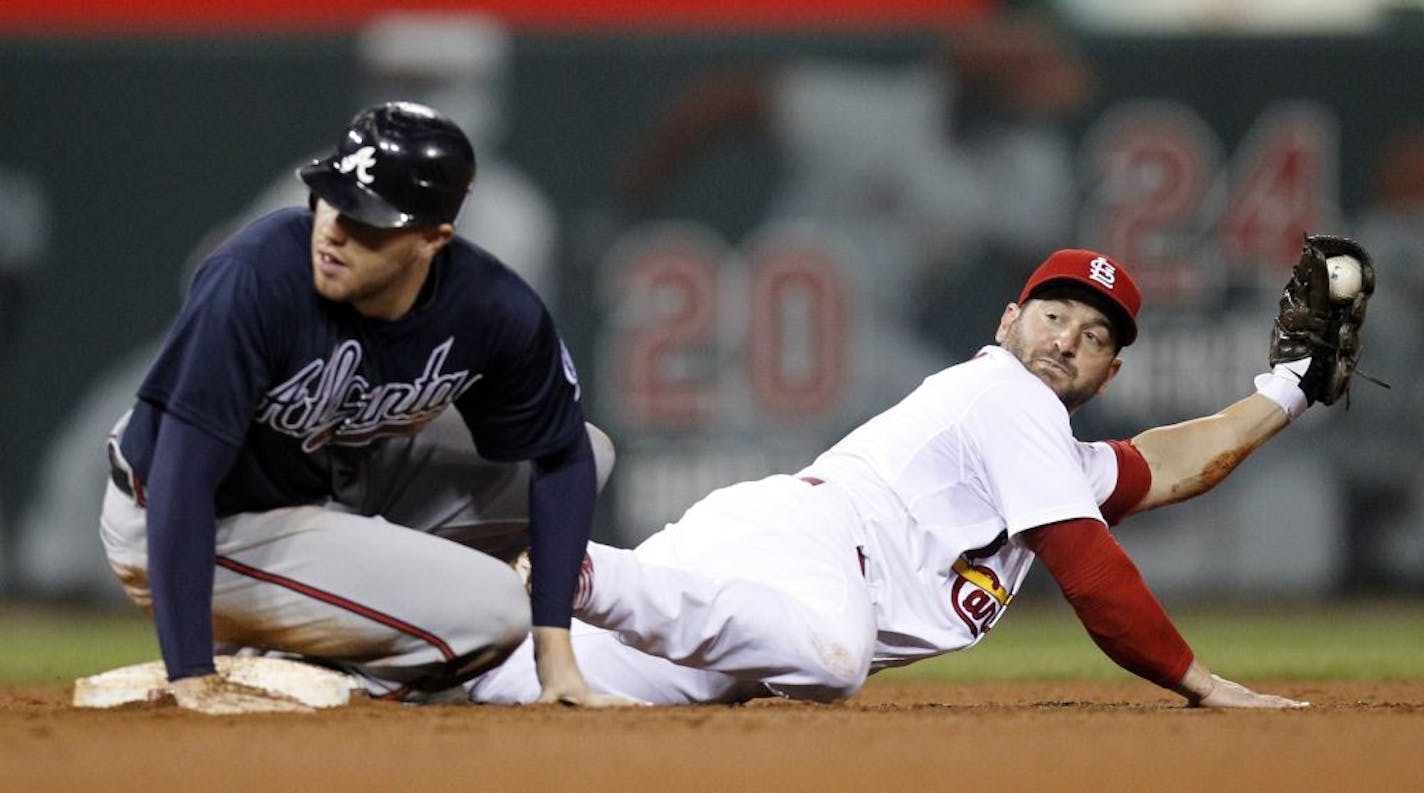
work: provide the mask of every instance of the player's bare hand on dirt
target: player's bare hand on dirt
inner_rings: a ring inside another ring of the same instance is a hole
[[[1174,690],[1186,697],[1190,707],[1280,709],[1310,707],[1310,702],[1299,701],[1276,695],[1258,693],[1242,685],[1213,674],[1195,659]]]
[[[584,707],[616,707],[645,706],[650,703],[614,695],[598,693],[591,690],[576,663],[568,630],[548,627],[535,627],[533,631],[536,671],[541,687],[541,693],[535,704],[559,704]]]
[[[586,684],[565,689],[551,688],[545,685],[536,704],[558,704],[570,706],[598,708],[615,707],[645,707],[651,704],[641,700],[631,699],[616,695],[593,692]]]
[[[266,712],[311,713],[314,709],[288,696],[232,681],[219,674],[213,674],[178,679],[164,688],[150,692],[149,701],[160,705],[169,704],[210,715],[224,715]]]
[[[1301,708],[1310,707],[1310,703],[1291,699],[1277,695],[1258,693],[1242,685],[1213,674],[1211,677],[1214,684],[1212,690],[1204,697],[1190,704],[1195,707],[1222,708]]]

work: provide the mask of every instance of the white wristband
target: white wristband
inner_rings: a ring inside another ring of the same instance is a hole
[[[1296,420],[1309,406],[1306,396],[1299,384],[1310,363],[1309,357],[1295,361],[1278,364],[1269,372],[1256,376],[1254,383],[1258,393],[1276,403],[1290,420]]]

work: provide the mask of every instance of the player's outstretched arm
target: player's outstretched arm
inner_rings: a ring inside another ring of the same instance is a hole
[[[1152,483],[1148,493],[1131,513],[1185,500],[1211,489],[1255,450],[1316,402],[1327,405],[1346,398],[1362,347],[1360,334],[1376,276],[1368,253],[1355,241],[1326,235],[1307,236],[1299,258],[1283,291],[1272,329],[1267,359],[1272,370],[1255,378],[1256,393],[1211,416],[1146,431],[1132,440],[1151,469]]]
[[[1256,449],[1287,426],[1290,418],[1274,401],[1258,393],[1241,400],[1212,415],[1145,431],[1132,439],[1132,443],[1142,455],[1151,470],[1151,485],[1146,495],[1130,512],[1134,513],[1182,501],[1205,492],[1223,480]]]
[[[1211,674],[1198,660],[1141,578],[1139,571],[1102,523],[1088,519],[1076,519],[1037,527],[1020,534],[1021,541],[1042,561],[1098,647],[1119,666],[1151,682],[1184,695],[1192,706],[1228,708],[1246,707],[1263,708],[1302,707],[1306,704],[1280,697],[1258,694],[1240,685]]]

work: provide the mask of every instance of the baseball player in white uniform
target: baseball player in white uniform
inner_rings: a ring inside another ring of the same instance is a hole
[[[738,701],[766,695],[828,702],[852,696],[875,671],[973,646],[1002,618],[1035,559],[1042,561],[1099,647],[1119,665],[1203,707],[1296,707],[1306,703],[1258,693],[1214,675],[1196,658],[1106,527],[1126,516],[1203,493],[1308,406],[1297,377],[1309,360],[1286,365],[1256,379],[1258,392],[1209,417],[1144,432],[1129,441],[1085,443],[1072,437],[1069,414],[1106,388],[1123,363],[1117,353],[1135,339],[1140,293],[1122,265],[1092,250],[1062,250],[1048,258],[1004,311],[994,340],[970,360],[930,376],[904,400],[860,426],[795,475],[778,475],[717,490],[631,551],[591,543],[575,608],[575,651],[593,689],[662,704]],[[530,702],[540,693],[527,645],[509,663],[473,681],[471,698],[483,702]]]

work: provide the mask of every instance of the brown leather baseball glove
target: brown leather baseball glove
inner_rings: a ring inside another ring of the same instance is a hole
[[[1283,292],[1271,336],[1269,359],[1270,366],[1310,358],[1311,362],[1300,383],[1308,401],[1330,405],[1344,397],[1348,403],[1349,388],[1363,348],[1360,334],[1369,300],[1374,291],[1375,271],[1369,254],[1354,240],[1332,235],[1311,235],[1306,237],[1300,257]],[[1357,264],[1360,275],[1358,290],[1350,290],[1349,261],[1330,262],[1336,257],[1349,257]],[[1331,270],[1343,263],[1345,272],[1342,281],[1346,285],[1343,294],[1337,284],[1336,297],[1331,294]]]

